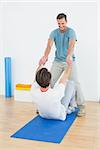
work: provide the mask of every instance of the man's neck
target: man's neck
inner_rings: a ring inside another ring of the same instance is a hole
[[[67,31],[67,26],[64,30],[60,30],[61,33],[63,33]]]
[[[45,92],[50,88],[48,87],[46,88],[40,87],[41,92]]]

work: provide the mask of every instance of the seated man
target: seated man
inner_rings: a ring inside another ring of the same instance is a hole
[[[50,72],[45,68],[40,68],[42,67],[41,64],[38,68],[36,75],[35,81],[32,85],[31,90],[31,94],[33,98],[33,101],[37,106],[40,116],[47,119],[52,119],[65,120],[67,114],[72,112],[75,111],[76,104],[75,101],[75,86],[73,81],[68,81],[72,67],[72,65],[69,65],[65,71],[64,71],[62,76],[57,86],[56,84],[53,89],[50,86],[50,84],[52,76]]]

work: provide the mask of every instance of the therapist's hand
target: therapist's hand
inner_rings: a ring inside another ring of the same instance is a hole
[[[43,64],[43,65],[48,61],[48,57],[46,56],[42,56],[42,57],[39,61],[39,65]]]
[[[66,59],[66,63],[69,65],[72,65],[73,59],[71,55],[68,55]]]

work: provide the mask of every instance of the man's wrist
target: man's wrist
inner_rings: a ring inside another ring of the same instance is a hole
[[[68,58],[72,59],[72,55],[68,54],[70,55],[67,55],[67,59]]]
[[[43,56],[48,60],[48,56],[46,55]]]
[[[72,57],[72,54],[70,53],[69,52],[67,56]]]

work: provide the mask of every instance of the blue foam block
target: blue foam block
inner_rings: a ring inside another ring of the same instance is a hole
[[[16,132],[16,133],[11,136],[11,137],[18,138],[26,139],[30,140],[34,140],[47,142],[60,143],[62,140],[64,136],[68,130],[69,129],[76,118],[78,110],[77,108],[75,112],[70,114],[71,115],[67,115],[67,117],[65,121],[54,120],[50,119],[51,120],[40,118],[42,117],[38,116],[33,119],[29,122],[23,127]]]

